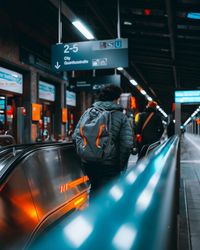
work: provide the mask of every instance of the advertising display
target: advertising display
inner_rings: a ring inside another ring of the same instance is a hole
[[[55,101],[55,86],[51,84],[41,81],[39,81],[39,98],[42,99],[50,101]]]
[[[39,121],[41,118],[41,105],[40,104],[32,103],[32,121]]]
[[[183,91],[175,91],[175,103],[200,103],[200,90],[185,90]]]
[[[119,39],[108,40],[90,41],[73,43],[61,44],[57,44],[52,46],[52,66],[53,70],[58,71],[83,70],[101,69],[123,67],[128,67],[128,39],[123,39],[119,38]]]
[[[0,67],[0,89],[16,93],[21,94],[23,93],[23,78],[22,74],[21,74],[17,72],[13,71]]]
[[[65,123],[66,123],[68,119],[67,114],[67,108],[62,108],[62,122]]]
[[[118,86],[120,86],[121,82],[121,76],[116,74],[112,75],[101,76],[82,78],[84,77],[74,78],[70,78],[69,81],[69,88],[74,91],[86,91],[90,92],[91,91],[93,92],[108,84],[114,84]]]
[[[66,91],[66,105],[74,106],[75,108],[76,104],[76,93],[75,93],[71,91]]]

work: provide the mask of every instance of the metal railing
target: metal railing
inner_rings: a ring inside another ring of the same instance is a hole
[[[107,250],[120,249],[124,250],[128,249],[137,250],[171,250],[177,248],[176,239],[176,220],[178,196],[176,183],[177,181],[177,165],[179,142],[178,137],[173,137],[152,151],[149,156],[134,167],[125,175],[120,177],[120,179],[107,186],[91,203],[88,209],[72,217],[67,223],[63,223],[46,234],[46,237],[41,238],[31,249],[48,249],[52,238],[54,239],[54,244],[59,249],[78,249]]]

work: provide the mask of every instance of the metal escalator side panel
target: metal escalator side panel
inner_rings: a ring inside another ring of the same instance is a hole
[[[49,217],[51,223],[54,219],[54,216],[50,216],[54,213],[63,214],[58,210],[68,211],[61,209],[74,199],[72,209],[78,209],[86,201],[86,197],[81,195],[88,192],[89,186],[87,177],[85,176],[80,167],[80,162],[76,155],[74,147],[53,147],[36,150],[26,156],[13,170],[4,184],[0,186],[1,193],[0,206],[5,211],[7,206],[11,208],[8,209],[9,213],[1,213],[3,224],[6,224],[0,230],[0,235],[5,235],[2,239],[5,246],[7,245],[13,247],[24,246],[31,236],[34,231]],[[15,240],[12,240],[6,236],[6,232],[11,232],[12,236],[16,234]],[[13,221],[13,224],[5,223],[8,221]],[[23,223],[20,222],[20,217],[23,217]],[[68,187],[67,189],[63,188],[61,193],[61,187]],[[35,223],[31,221],[35,218]],[[13,204],[13,196],[15,201]]]
[[[15,242],[15,249],[28,239],[30,231],[31,231],[38,225],[39,221],[33,201],[29,190],[29,186],[24,174],[23,168],[16,168],[12,173],[8,180],[4,185],[0,192],[0,237],[1,245],[2,249],[6,249],[13,246],[11,245]]]

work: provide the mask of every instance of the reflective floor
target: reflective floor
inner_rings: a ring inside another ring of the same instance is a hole
[[[189,233],[188,237],[190,246],[192,250],[200,250],[200,137],[189,134],[185,134],[181,142],[181,184],[185,194],[182,198],[181,204],[185,205],[186,210],[186,214],[185,223],[182,224],[182,227],[188,225]],[[183,245],[181,249],[185,250],[186,244],[182,243]],[[186,242],[187,234],[185,231],[184,239]]]

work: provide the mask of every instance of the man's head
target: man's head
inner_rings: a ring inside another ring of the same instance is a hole
[[[99,101],[115,101],[119,99],[122,92],[122,89],[120,87],[113,84],[109,85],[107,85],[101,89],[99,96]]]
[[[153,101],[149,101],[147,105],[147,108],[156,108],[157,104],[157,102]]]

